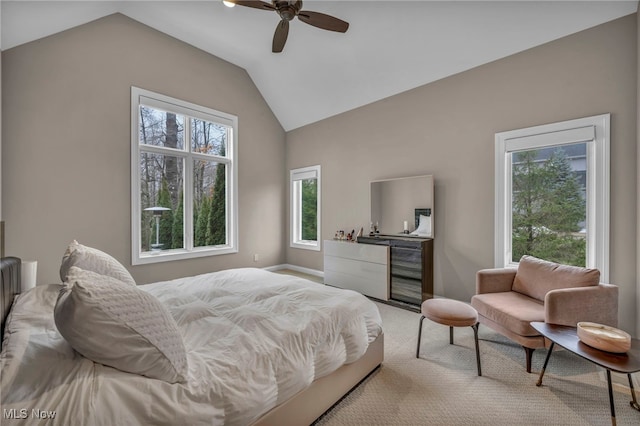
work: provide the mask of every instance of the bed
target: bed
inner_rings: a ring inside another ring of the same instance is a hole
[[[380,316],[376,305],[358,293],[326,286],[296,277],[253,268],[241,268],[133,287],[127,290],[163,306],[174,320],[184,346],[186,364],[183,377],[173,380],[155,377],[145,369],[156,364],[148,357],[138,364],[142,372],[134,373],[97,362],[82,355],[59,315],[65,304],[64,293],[81,287],[78,275],[85,272],[76,266],[69,270],[66,284],[41,285],[18,295],[19,259],[2,259],[1,315],[4,334],[0,355],[2,424],[74,424],[95,425],[120,424],[305,425],[313,422],[382,363],[384,340]],[[107,337],[109,326],[92,326],[83,335],[87,341],[108,342],[105,352],[127,348],[126,337]],[[86,313],[82,326],[92,322]],[[167,342],[158,341],[156,349]],[[99,274],[88,275],[95,281]]]

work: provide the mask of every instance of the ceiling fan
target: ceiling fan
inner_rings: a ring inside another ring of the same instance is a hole
[[[258,0],[226,0],[225,2],[253,8],[277,12],[281,19],[276,28],[273,39],[272,46],[272,52],[277,53],[282,52],[288,36],[289,28],[289,22],[297,16],[300,21],[318,28],[343,33],[347,31],[349,23],[329,15],[313,11],[301,10],[302,6],[302,0],[274,0],[270,3]]]

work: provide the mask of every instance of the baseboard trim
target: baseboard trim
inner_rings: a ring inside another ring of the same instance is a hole
[[[281,264],[262,268],[269,271],[276,271],[284,269],[287,269],[323,278],[324,276],[324,272],[308,268],[298,266],[290,264]]]

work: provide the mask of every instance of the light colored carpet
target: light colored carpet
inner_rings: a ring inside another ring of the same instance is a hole
[[[316,425],[362,426],[367,425],[610,425],[611,421],[605,373],[601,368],[563,350],[553,352],[541,388],[535,385],[547,350],[535,350],[533,360],[533,372],[527,375],[524,365],[524,350],[486,327],[480,326],[480,348],[483,377],[477,377],[472,328],[455,328],[455,345],[449,345],[449,328],[424,319],[420,359],[415,359],[418,325],[421,315],[377,302],[383,319],[385,334],[385,361],[379,369],[319,420]],[[640,413],[629,406],[631,396],[628,390],[618,385],[614,393],[617,425],[640,425]],[[613,374],[615,382],[628,383],[625,375]]]

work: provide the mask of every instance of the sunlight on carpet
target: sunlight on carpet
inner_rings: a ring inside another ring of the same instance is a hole
[[[546,371],[542,387],[535,386],[547,350],[534,351],[531,374],[526,373],[524,349],[481,324],[479,335],[483,377],[477,377],[473,332],[470,327],[455,329],[454,345],[449,345],[449,328],[425,319],[419,360],[415,358],[418,324],[421,315],[376,302],[382,316],[385,335],[385,358],[382,367],[315,423],[318,425],[460,425],[464,424],[483,425],[611,425],[607,387],[602,369],[574,355],[562,350],[554,352]],[[640,413],[628,406],[632,395],[620,385],[614,393],[617,425],[640,425]],[[627,376],[619,375],[625,381]]]

